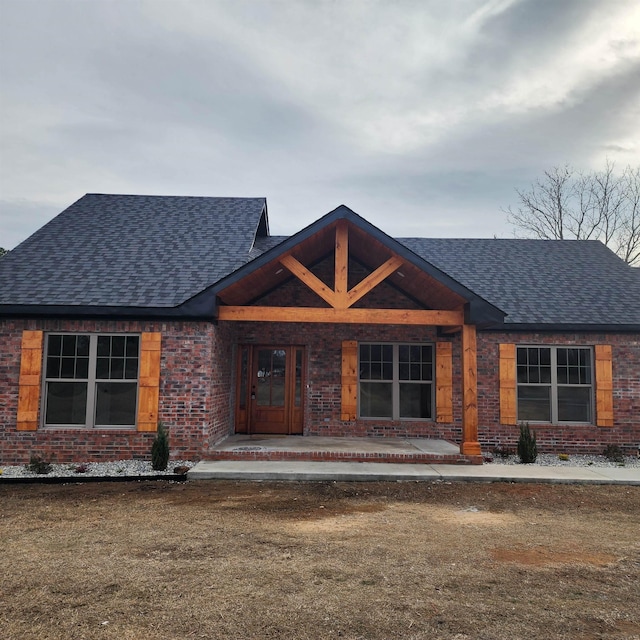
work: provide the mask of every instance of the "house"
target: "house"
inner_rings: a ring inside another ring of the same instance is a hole
[[[146,457],[159,420],[170,428],[173,457],[203,459],[214,444],[233,433],[442,438],[458,444],[463,455],[475,459],[485,450],[516,444],[520,421],[534,426],[542,452],[600,452],[610,442],[634,452],[640,442],[640,275],[598,241],[392,238],[343,205],[289,238],[271,236],[265,199],[136,196],[89,194],[80,199],[0,260],[0,463],[23,463],[33,451],[62,462]]]

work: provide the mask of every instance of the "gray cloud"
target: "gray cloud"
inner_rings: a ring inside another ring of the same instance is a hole
[[[640,36],[632,26],[640,17],[635,0],[563,0],[463,0],[455,3],[404,1],[398,3],[349,1],[340,3],[221,1],[152,2],[136,0],[0,1],[0,246],[12,247],[85,192],[244,196],[267,196],[273,233],[292,233],[343,202],[392,235],[490,236],[511,234],[501,208],[513,202],[514,188],[527,185],[547,167],[568,162],[582,168],[597,168],[607,156],[626,165],[640,160],[639,107]]]

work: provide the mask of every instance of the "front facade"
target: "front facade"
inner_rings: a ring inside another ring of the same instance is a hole
[[[288,239],[269,236],[266,203],[259,199],[175,198],[87,195],[0,261],[0,464],[24,463],[33,452],[61,462],[148,457],[159,420],[169,428],[172,458],[205,459],[211,447],[231,433],[439,438],[456,443],[471,459],[497,447],[514,448],[522,421],[535,429],[542,452],[601,452],[608,443],[635,452],[640,442],[640,276],[598,243],[525,241],[393,239],[343,206]],[[47,261],[52,267],[45,275],[37,266]]]

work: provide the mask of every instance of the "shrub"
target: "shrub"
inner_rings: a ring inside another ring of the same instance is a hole
[[[156,438],[154,439],[151,450],[152,468],[157,471],[163,471],[167,468],[169,457],[169,447],[168,434],[162,422],[159,422]]]
[[[603,452],[603,456],[609,460],[615,462],[624,462],[624,457],[622,449],[618,445],[614,444],[610,444],[606,446]]]
[[[494,453],[495,455],[501,457],[499,458],[505,459],[509,458],[514,453],[513,450],[505,446],[498,446],[494,448]]]
[[[52,468],[51,463],[45,460],[42,456],[35,454],[31,454],[29,463],[25,465],[26,469],[32,473],[40,474],[45,475],[51,472]]]
[[[535,432],[531,431],[527,423],[522,423],[520,426],[520,435],[517,448],[517,452],[520,459],[521,463],[534,463],[537,458],[537,448]]]

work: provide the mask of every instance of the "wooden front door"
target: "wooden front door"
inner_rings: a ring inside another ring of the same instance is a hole
[[[242,346],[239,351],[235,433],[268,434],[302,434],[303,426],[303,348],[295,346]]]

